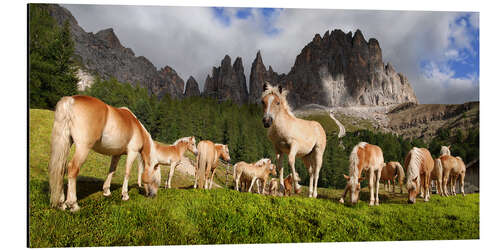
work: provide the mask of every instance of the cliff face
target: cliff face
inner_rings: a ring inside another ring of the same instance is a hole
[[[340,30],[327,31],[322,37],[317,33],[313,40],[303,48],[301,52],[296,58],[295,63],[290,71],[280,84],[284,85],[290,90],[289,99],[293,106],[300,106],[313,103],[329,106],[387,105],[408,102],[419,103],[406,77],[400,73],[396,72],[391,64],[383,65],[382,54],[378,41],[372,38],[367,43],[362,34],[358,29],[353,36],[351,32],[346,34]]]
[[[184,95],[185,97],[200,96],[201,92],[200,94],[199,86],[196,80],[191,76],[190,77],[187,81]]]
[[[220,67],[213,67],[212,76],[207,76],[204,87],[203,96],[214,98],[221,101],[230,100],[242,104],[248,102],[248,93],[246,85],[246,78],[244,74],[244,70],[241,58],[238,56],[231,67],[231,59],[227,54],[222,61]]]
[[[58,5],[47,5],[50,13],[61,26],[67,20],[70,25],[70,30],[75,43],[75,54],[76,60],[82,64],[86,71],[99,76],[104,79],[113,77],[122,82],[128,82],[135,85],[139,84],[149,89],[149,91],[161,97],[167,93],[175,98],[183,96],[184,82],[173,69],[167,66],[159,70],[146,58],[142,56],[136,57],[132,49],[123,46],[114,32],[112,28],[99,31],[95,34],[85,32],[78,24],[76,20],[68,10]]]

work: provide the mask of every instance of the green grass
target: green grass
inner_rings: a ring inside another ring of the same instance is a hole
[[[373,124],[369,120],[355,117],[351,117],[340,113],[336,113],[335,116],[344,126],[347,132],[353,132],[359,130],[364,129],[372,131],[375,131]],[[325,130],[326,134],[338,133],[339,128],[333,119],[329,115],[326,111],[315,111],[314,113],[301,117],[302,119],[309,120],[314,120],[319,122]]]
[[[47,167],[50,150],[50,133],[52,126],[53,112],[44,110],[30,110],[29,229],[29,247],[57,247],[90,246],[193,244],[297,242],[411,240],[452,239],[479,239],[479,194],[443,198],[433,195],[430,202],[424,203],[420,198],[415,205],[406,205],[406,194],[392,194],[382,191],[380,195],[381,206],[371,207],[367,206],[368,190],[363,187],[361,195],[362,202],[354,206],[339,204],[338,200],[342,190],[320,189],[318,199],[305,198],[308,189],[303,190],[302,196],[284,197],[274,197],[243,193],[223,188],[211,190],[191,190],[192,178],[181,174],[174,176],[173,183],[178,189],[160,189],[156,198],[146,198],[136,184],[136,165],[133,168],[129,191],[130,201],[121,201],[121,187],[125,161],[121,160],[111,186],[112,196],[107,198],[102,195],[102,185],[108,169],[110,158],[92,152],[81,170],[77,186],[77,195],[81,210],[75,213],[50,209],[47,176]],[[223,168],[220,167],[218,181],[223,185]],[[163,183],[167,175],[167,168],[163,168]]]

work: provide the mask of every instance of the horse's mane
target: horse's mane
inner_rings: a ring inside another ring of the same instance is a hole
[[[440,149],[441,156],[444,155],[451,155],[451,153],[448,147],[444,146],[441,146],[441,151]]]
[[[269,161],[271,160],[267,158],[262,158],[264,159],[261,159],[254,164],[257,166],[263,166],[264,164],[264,162]]]
[[[349,160],[350,160],[349,175],[351,178],[351,180],[355,179],[355,182],[356,184],[359,176],[359,170],[357,166],[358,166],[359,161],[358,154],[358,150],[363,148],[369,143],[365,142],[360,142],[354,147],[350,155]]]
[[[184,137],[182,138],[181,138],[175,141],[172,145],[176,145],[181,142],[187,142],[185,143],[189,142],[190,138],[191,137]]]
[[[423,155],[422,151],[418,148],[417,147],[413,147],[411,151],[409,153],[411,158],[407,168],[407,181],[409,185],[413,179],[420,176],[420,172],[419,167],[421,164],[423,160]]]
[[[270,94],[273,94],[279,97],[281,102],[286,112],[293,117],[295,117],[291,111],[291,109],[288,103],[286,98],[289,90],[283,89],[280,94],[280,92],[278,87],[276,86],[272,86],[269,84],[267,84],[267,88],[266,89],[262,94],[262,98]]]

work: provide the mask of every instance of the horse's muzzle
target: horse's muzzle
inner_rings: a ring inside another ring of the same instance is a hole
[[[408,199],[407,203],[408,201],[408,204],[413,204],[416,202],[414,200]]]
[[[262,121],[265,128],[269,128],[272,124],[273,120],[272,117],[265,116],[267,117],[264,117]]]

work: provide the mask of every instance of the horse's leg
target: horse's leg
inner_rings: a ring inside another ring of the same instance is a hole
[[[209,189],[212,189],[213,181],[216,170],[217,163],[215,163],[215,167],[212,171],[211,177],[210,180],[210,184]]]
[[[309,197],[311,197],[313,196],[314,182],[314,173],[312,164],[311,163],[311,159],[310,161],[306,155],[303,159],[302,157],[302,159],[308,171],[310,180],[309,183]]]
[[[252,189],[253,185],[255,182],[257,178],[255,177],[253,177],[249,188],[248,191],[250,193]]]
[[[424,201],[429,201],[430,197],[430,177],[431,173],[428,172],[428,173],[423,174],[425,175],[424,180],[424,185],[425,191],[424,189],[425,194]]]
[[[110,188],[112,177],[115,171],[120,158],[120,155],[116,155],[118,156],[112,156],[110,165],[107,178],[106,179],[103,186],[103,195],[106,196],[106,197],[111,195]]]
[[[75,147],[75,152],[71,161],[68,166],[68,186],[67,195],[65,203],[68,208],[73,212],[79,211],[79,207],[77,203],[76,188],[76,179],[79,172],[81,166],[85,161],[89,152],[90,148],[85,145],[78,145],[78,143]]]
[[[461,190],[462,195],[465,196],[464,186],[465,174],[465,170],[464,172],[460,174],[460,178]]]
[[[284,191],[284,182],[283,171],[283,167],[281,157],[281,153],[276,153],[276,159],[277,167],[279,171],[279,188],[280,192]]]
[[[168,178],[165,184],[166,188],[171,188],[171,181],[175,171],[176,166],[180,163],[180,161],[178,162],[172,162],[170,165],[170,169]]]
[[[140,154],[139,153],[137,157],[138,159],[138,182],[137,182],[139,187],[142,187],[142,175],[144,168],[143,162]]]
[[[344,202],[344,200],[347,194],[349,186],[348,183],[347,183],[345,188],[339,201],[339,202],[343,204]]]
[[[205,167],[204,182],[204,187],[202,188],[207,189],[208,189],[209,185],[209,180],[211,169],[211,164],[208,163],[208,160]]]
[[[289,154],[288,155],[288,162],[290,167],[292,171],[292,182],[293,180],[292,187],[294,193],[297,188],[297,184],[298,182],[296,179],[297,171],[296,173],[295,164],[295,159],[297,151],[297,148],[296,143],[292,143]]]
[[[257,179],[256,181],[257,189],[257,193],[260,194],[261,194],[260,189],[260,179]]]
[[[138,154],[139,153],[134,151],[130,151],[128,152],[127,153],[126,166],[123,184],[122,187],[122,200],[124,200],[125,201],[129,199],[128,192],[128,182],[130,171],[131,168],[134,161]]]
[[[448,196],[449,195],[448,192],[448,181],[450,173],[450,171],[449,170],[445,170],[444,173],[443,180],[444,196]]]
[[[376,184],[376,190],[375,201],[375,205],[379,206],[379,187],[381,175],[381,169],[380,167],[378,171],[377,169],[376,181],[375,186]],[[389,183],[389,190],[390,188],[390,181]]]
[[[317,188],[319,176],[319,173],[322,166],[323,154],[323,152],[319,152],[319,150],[316,151],[316,152],[314,164],[314,186],[313,197],[316,198],[317,196]]]
[[[370,197],[370,201],[369,205],[372,206],[373,206],[375,201],[374,192],[374,187],[375,175],[373,167],[370,167],[369,174],[369,183]]]
[[[238,172],[235,177],[235,190],[238,191],[239,191],[239,184],[241,176]]]

